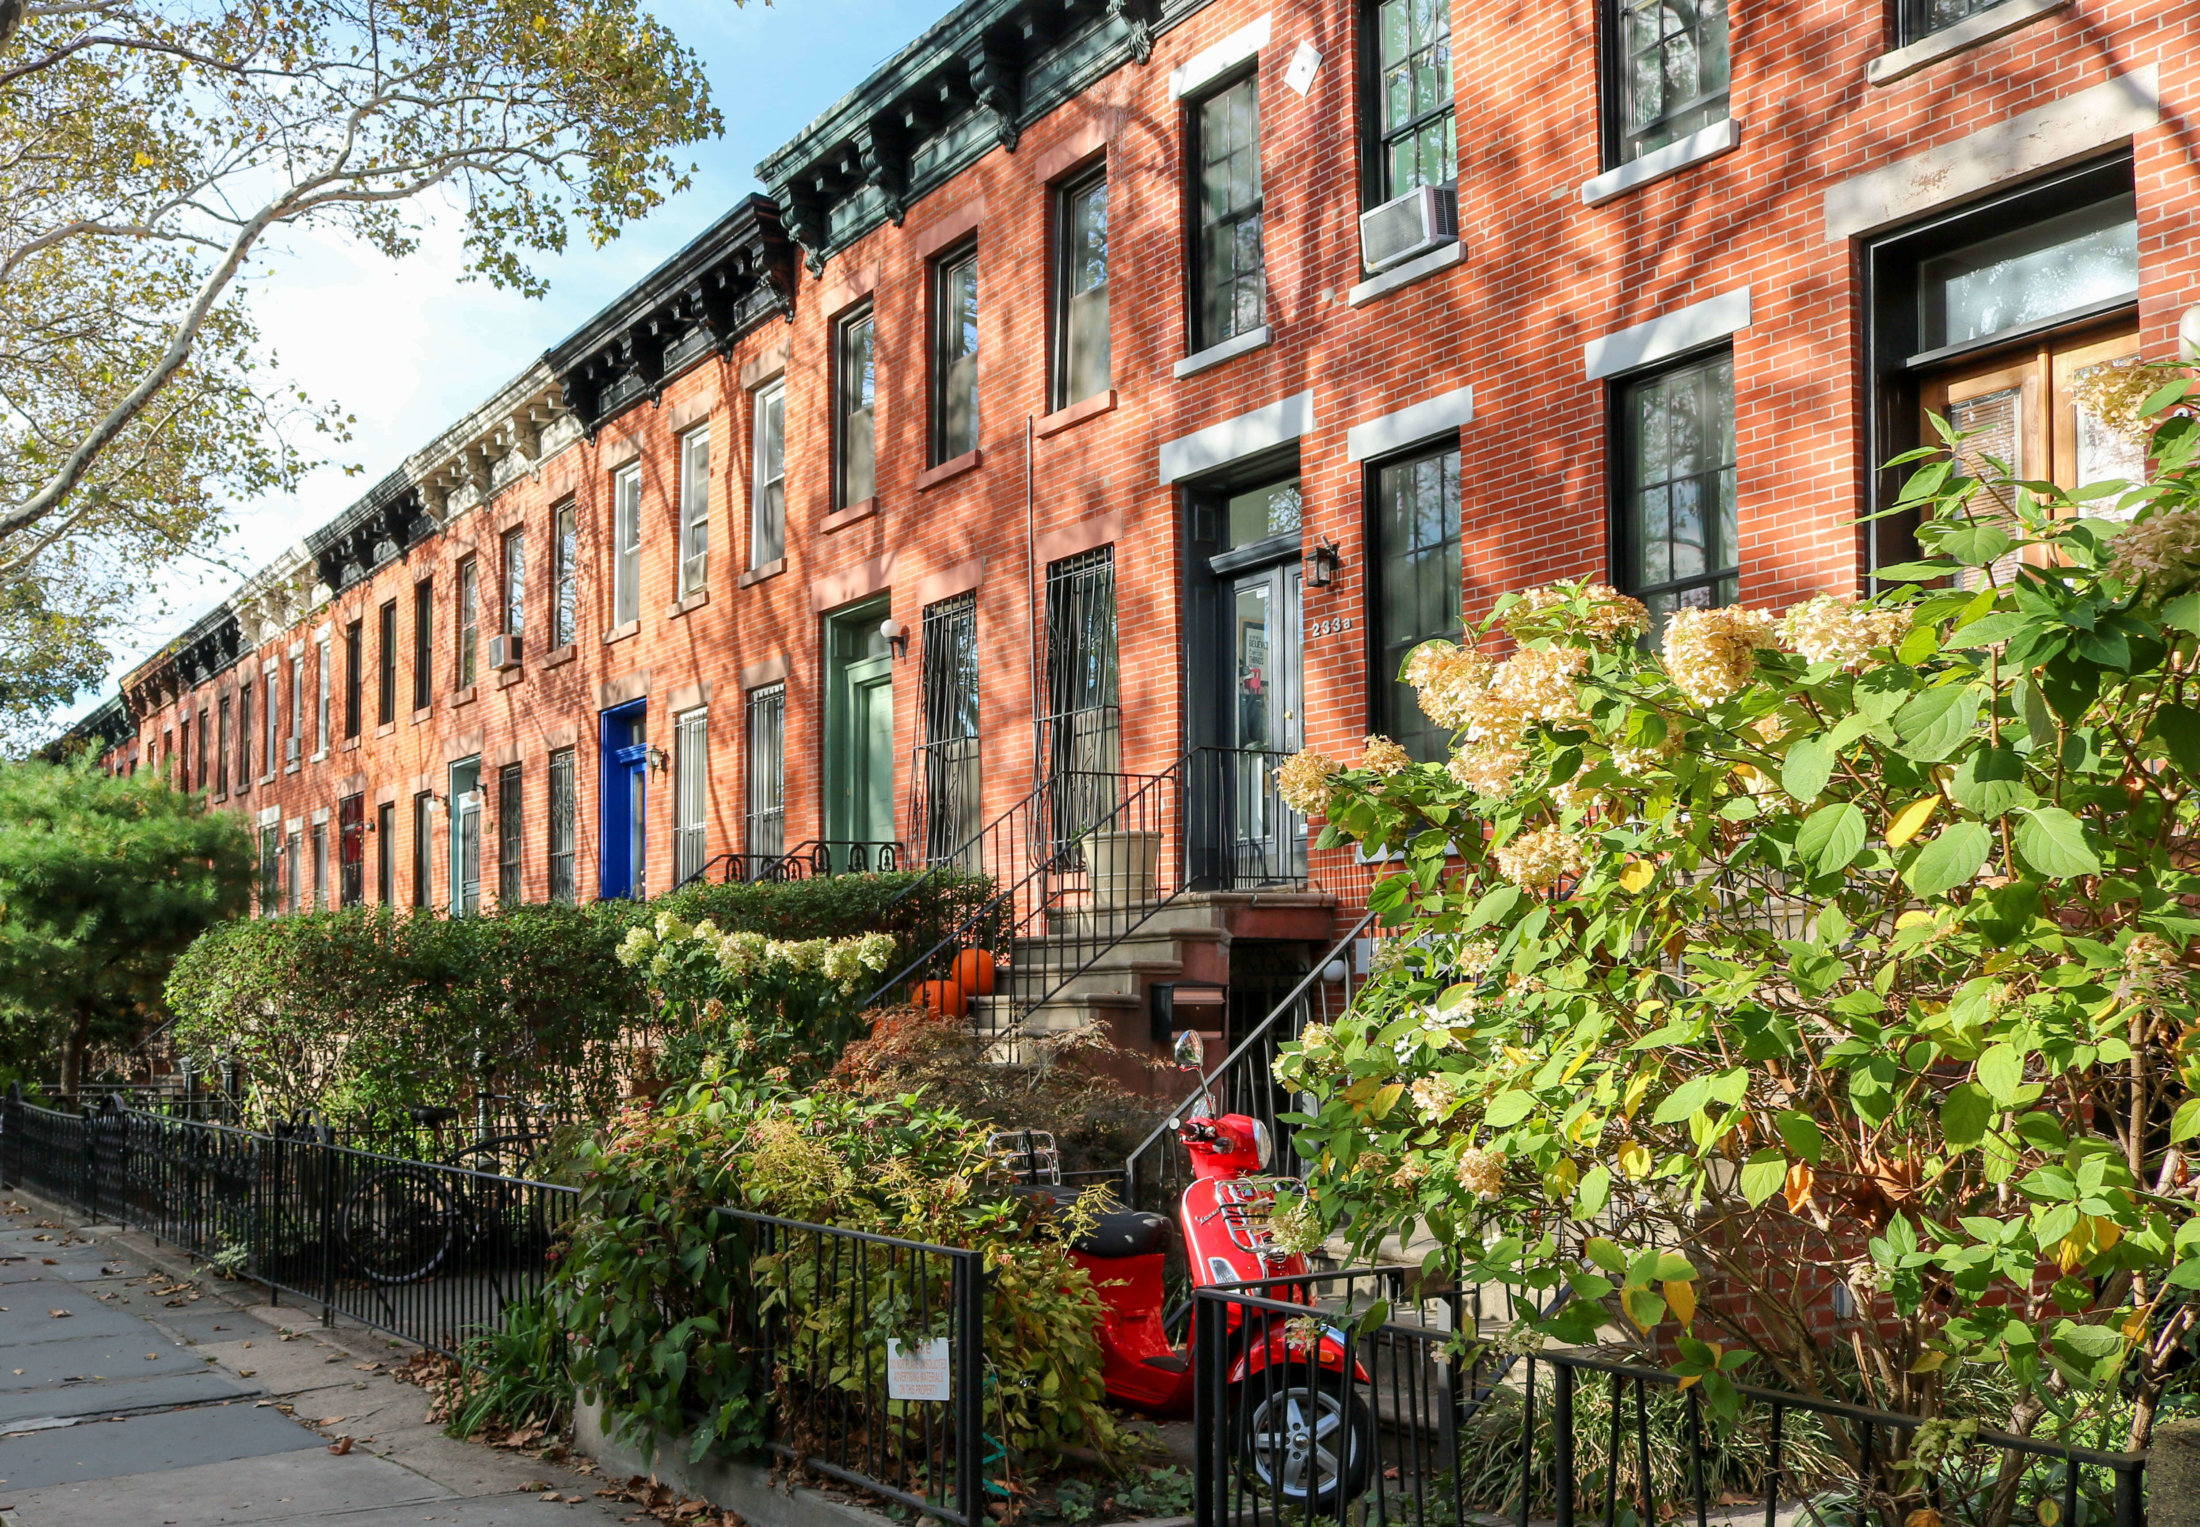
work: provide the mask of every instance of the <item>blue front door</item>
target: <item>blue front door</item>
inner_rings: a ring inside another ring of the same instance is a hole
[[[601,897],[641,899],[646,898],[646,804],[648,764],[646,734],[646,702],[639,701],[602,713],[601,722]]]

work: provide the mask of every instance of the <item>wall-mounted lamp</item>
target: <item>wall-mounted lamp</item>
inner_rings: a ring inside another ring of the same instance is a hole
[[[1342,565],[1341,553],[1337,541],[1324,535],[1314,547],[1312,553],[1312,562],[1306,581],[1310,586],[1325,587],[1331,584]]]
[[[907,628],[896,618],[889,616],[880,623],[879,632],[886,640],[896,660],[906,657],[908,642]]]
[[[653,744],[648,747],[647,754],[648,763],[651,770],[661,773],[668,767],[668,756],[666,752],[661,746]]]

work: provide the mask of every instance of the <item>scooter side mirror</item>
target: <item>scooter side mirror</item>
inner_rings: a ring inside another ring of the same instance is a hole
[[[1196,1030],[1185,1030],[1175,1035],[1173,1052],[1175,1064],[1179,1067],[1194,1070],[1204,1070],[1204,1044],[1202,1035]]]

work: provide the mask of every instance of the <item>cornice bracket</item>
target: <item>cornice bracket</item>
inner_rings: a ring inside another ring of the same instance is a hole
[[[1013,54],[1004,44],[989,37],[981,37],[965,48],[964,57],[972,92],[981,107],[994,117],[997,141],[1007,151],[1013,153],[1020,137],[1019,125],[1021,73]]]

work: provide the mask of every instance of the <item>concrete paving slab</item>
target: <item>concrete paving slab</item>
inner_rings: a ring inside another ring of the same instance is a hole
[[[113,1309],[97,1300],[87,1298],[69,1284],[55,1279],[40,1279],[0,1288],[0,1352],[48,1344],[93,1341],[141,1341],[153,1335],[143,1320],[131,1312]]]
[[[185,1372],[161,1377],[125,1378],[56,1385],[0,1395],[0,1432],[50,1418],[101,1417],[168,1406],[204,1404],[222,1400],[252,1398],[257,1394],[253,1387],[216,1372]]]
[[[148,1309],[144,1315],[186,1344],[235,1341],[257,1334],[263,1329],[256,1323],[234,1311],[216,1305],[182,1310]]]
[[[217,1527],[234,1527],[342,1517],[368,1510],[430,1512],[450,1494],[394,1463],[358,1452],[339,1457],[323,1452],[298,1451],[166,1471],[73,1483],[22,1493],[0,1489],[0,1504],[21,1527]]]
[[[39,1388],[59,1382],[146,1376],[203,1369],[209,1366],[190,1349],[180,1346],[155,1329],[140,1323],[136,1331],[73,1341],[54,1341],[0,1348],[0,1393]]]
[[[120,1422],[88,1422],[71,1427],[0,1438],[0,1486],[10,1491],[34,1489],[73,1481],[171,1470],[190,1465],[325,1447],[323,1439],[272,1410],[242,1401],[133,1417]]]

